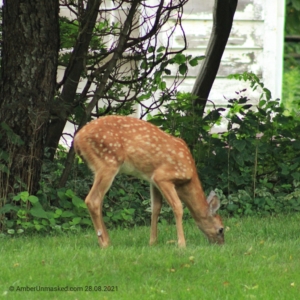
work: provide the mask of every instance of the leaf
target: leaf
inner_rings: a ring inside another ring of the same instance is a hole
[[[76,225],[80,223],[81,219],[81,217],[75,217],[76,218],[73,218],[71,223],[73,224],[71,225]]]
[[[17,207],[10,204],[5,204],[0,210],[0,214],[4,214],[11,211],[11,210],[16,211],[18,211],[18,208]]]
[[[75,216],[73,212],[71,211],[63,211],[63,214],[62,212],[61,217],[66,218]]]
[[[84,206],[84,204],[83,200],[76,196],[73,196],[72,198],[72,202],[74,205],[74,206],[78,207],[82,207],[83,204]]]
[[[246,104],[248,105],[244,105],[243,108],[243,109],[247,110],[251,108],[253,105],[251,104]]]
[[[148,46],[148,51],[149,53],[153,53],[155,49],[155,47],[151,46],[149,48]]]
[[[238,103],[241,104],[243,104],[247,102],[248,100],[248,98],[246,97],[241,97],[238,99]]]
[[[232,212],[237,210],[238,208],[239,207],[235,204],[232,203],[228,204],[227,209],[228,211],[232,211]]]
[[[159,84],[159,89],[163,91],[164,90],[166,89],[166,82],[165,81],[161,81]]]
[[[236,161],[239,166],[243,167],[244,165],[244,159],[243,157],[240,153],[234,156],[234,160]]]
[[[173,61],[178,64],[182,64],[186,62],[186,58],[185,55],[181,54],[183,53],[178,53],[173,57]]]
[[[74,192],[70,189],[68,189],[65,193],[66,196],[70,198],[73,198],[75,196]]]
[[[198,65],[198,60],[200,60],[200,58],[198,57],[196,57],[192,59],[189,61],[189,64],[193,67]],[[202,60],[204,58],[203,56]]]
[[[42,225],[46,225],[45,226],[49,225],[49,224],[48,220],[42,219],[41,221]]]
[[[181,75],[185,75],[187,71],[187,65],[184,63],[180,65],[179,68],[179,72]]]
[[[38,203],[36,202],[40,202],[39,201],[38,197],[34,196],[35,195],[30,195],[28,198],[29,201],[33,204]]]
[[[130,209],[126,209],[126,213],[131,214],[131,215],[134,214],[135,210],[134,208],[128,208]]]
[[[60,209],[56,209],[55,214],[59,216],[61,215],[63,211]]]
[[[294,179],[298,181],[299,179],[300,181],[300,172],[295,172],[291,174]]]
[[[166,75],[171,75],[171,71],[170,70],[165,68],[164,71]]]
[[[166,48],[164,46],[160,46],[157,50],[158,54],[160,52],[164,52]]]
[[[259,107],[261,108],[266,104],[266,100],[263,100],[259,101]]]
[[[47,212],[41,207],[37,207],[35,206],[31,208],[30,211],[29,211],[31,215],[37,218],[43,218],[48,219],[48,217]]]
[[[244,140],[234,140],[233,142],[233,146],[240,152],[241,152],[245,149],[246,143],[246,141]]]
[[[300,141],[299,140],[295,140],[297,141],[292,142],[293,148],[295,149],[300,150]]]
[[[62,199],[63,201],[67,199],[66,194],[65,196],[65,192],[61,191],[59,191],[58,190],[57,195],[61,201]]]
[[[20,198],[23,202],[27,202],[28,201],[29,193],[28,191],[26,191],[19,193],[20,197]]]

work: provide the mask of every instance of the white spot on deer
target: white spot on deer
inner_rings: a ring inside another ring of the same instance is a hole
[[[168,162],[173,163],[173,159],[169,156],[168,155],[167,160]]]
[[[178,153],[179,157],[184,158],[184,153],[182,152],[180,152]]]

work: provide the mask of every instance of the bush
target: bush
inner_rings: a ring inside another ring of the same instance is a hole
[[[257,105],[252,105],[250,99],[244,96],[244,91],[237,92],[237,98],[228,100],[228,107],[210,110],[204,118],[199,117],[193,112],[192,97],[189,93],[178,93],[176,101],[168,101],[165,107],[165,112],[148,117],[149,121],[175,136],[183,138],[188,144],[195,159],[202,183],[207,191],[214,189],[221,199],[223,213],[231,216],[254,215],[267,215],[300,210],[300,123],[296,114],[286,115],[285,110],[278,100],[273,100],[270,93],[253,73],[232,76],[240,80],[250,80],[253,89],[261,89],[262,93]],[[45,162],[40,192],[34,197],[26,192],[20,193],[1,205],[0,210],[2,229],[12,234],[25,231],[74,230],[93,225],[83,200],[89,191],[93,181],[93,176],[84,163],[78,158],[73,167],[72,175],[64,189],[56,189],[66,158],[66,149],[59,148],[55,162]],[[126,176],[118,176],[104,199],[104,219],[108,227],[128,227],[136,225],[148,225],[150,221],[150,195],[148,183]],[[175,222],[170,206],[164,205],[159,221],[164,223]],[[227,132],[211,133],[211,127],[227,121]],[[185,207],[185,219],[189,216]]]
[[[178,101],[170,102],[165,106],[167,112],[150,117],[149,121],[186,140],[192,150],[199,172],[202,183],[206,190],[216,189],[222,200],[222,210],[229,215],[265,214],[294,211],[300,210],[300,200],[298,187],[300,180],[300,143],[299,139],[300,125],[299,120],[296,115],[284,115],[285,110],[278,100],[272,100],[270,91],[264,87],[263,83],[253,74],[245,73],[231,77],[241,80],[250,80],[253,89],[261,89],[262,93],[258,105],[252,105],[250,99],[244,96],[245,90],[237,93],[238,98],[228,100],[227,110],[218,108],[208,112],[207,116],[203,119],[192,113],[194,108],[189,94],[178,94]],[[218,133],[210,133],[214,124],[218,124],[225,119],[227,123],[227,131]],[[221,114],[226,114],[223,118]]]

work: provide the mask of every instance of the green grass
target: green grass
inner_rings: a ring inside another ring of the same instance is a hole
[[[11,237],[4,236],[0,240],[1,265],[0,270],[0,298],[7,299],[166,299],[279,299],[300,299],[300,261],[299,257],[300,235],[300,214],[286,216],[259,218],[227,219],[226,245],[222,246],[210,245],[192,222],[184,223],[187,242],[187,249],[180,249],[172,242],[176,237],[175,226],[160,226],[159,243],[152,247],[148,246],[149,228],[145,227],[110,231],[112,247],[102,250],[98,248],[97,241],[93,231],[82,232],[75,234],[43,235]],[[83,291],[17,291],[19,287],[76,287]],[[115,291],[85,291],[106,286],[114,287]],[[16,291],[9,291],[11,285]]]

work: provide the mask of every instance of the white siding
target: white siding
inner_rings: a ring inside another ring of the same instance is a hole
[[[281,97],[282,67],[284,18],[285,0],[239,0],[231,33],[224,53],[222,59],[218,73],[210,94],[209,99],[215,102],[216,105],[225,105],[226,101],[223,97],[230,98],[236,96],[235,92],[247,87],[247,94],[251,97],[253,102],[258,99],[258,93],[252,93],[247,83],[225,79],[230,74],[248,72],[253,72],[261,78],[267,88],[270,89],[274,98]],[[210,0],[189,0],[185,7],[182,23],[187,37],[188,47],[186,53],[196,55],[204,55],[210,36],[213,23],[212,16],[214,1]],[[201,66],[198,66],[189,70],[187,78],[180,87],[180,90],[191,91],[196,77]],[[182,39],[179,35],[174,38],[172,46],[175,48],[180,47],[183,43]]]
[[[252,72],[261,77],[267,88],[270,89],[274,98],[281,98],[282,68],[285,0],[239,0],[237,9],[234,18],[233,26],[221,63],[217,76],[212,88],[209,98],[218,106],[222,106],[226,105],[226,100],[236,96],[236,91],[240,91],[245,88],[248,88],[246,93],[251,99],[253,103],[257,102],[259,95],[258,91],[253,93],[246,83],[227,79],[228,75],[234,73]],[[186,54],[192,54],[196,56],[204,55],[210,36],[213,23],[212,16],[214,0],[189,0],[185,5],[182,24],[186,34],[188,46]],[[188,76],[180,86],[178,90],[189,92],[191,91],[198,73],[200,66],[189,69]],[[183,42],[180,31],[173,39],[172,44],[172,48],[181,48]],[[61,10],[61,14],[66,16],[71,17],[71,13],[65,10]],[[70,133],[74,132],[73,126],[67,125],[66,131]],[[172,75],[165,79],[168,83],[172,81]],[[61,78],[63,70],[59,70],[58,75]],[[174,23],[171,19],[169,23],[170,28]],[[161,39],[161,43],[163,43],[164,37],[162,34]],[[155,0],[149,0],[149,3],[157,1]],[[106,4],[110,5],[108,0]],[[80,85],[79,90],[83,87]]]

